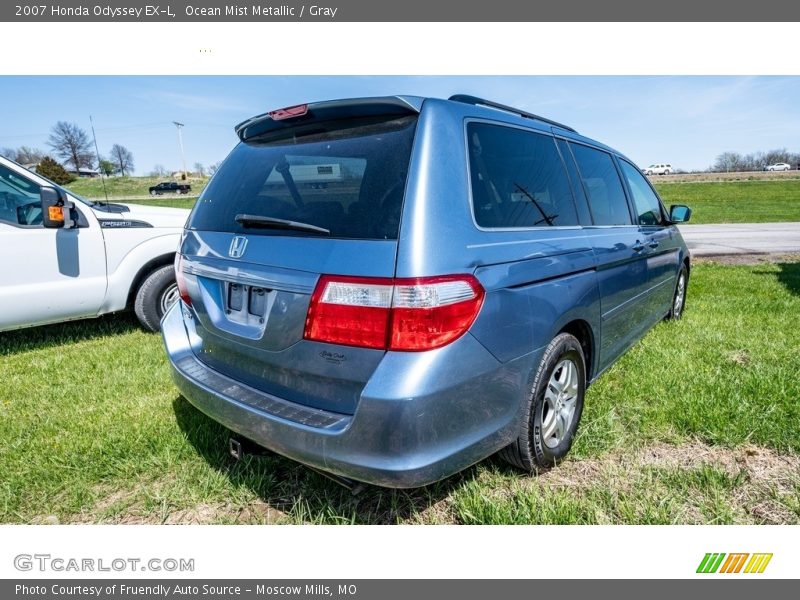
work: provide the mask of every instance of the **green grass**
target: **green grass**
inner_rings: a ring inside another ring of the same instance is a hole
[[[64,187],[84,197],[91,199],[104,199],[106,191],[110,200],[117,200],[149,196],[149,187],[164,181],[172,181],[171,177],[127,177],[91,178],[79,178]],[[193,196],[197,196],[201,193],[207,182],[208,178],[191,178],[186,182],[191,185]],[[176,197],[172,196],[162,196],[166,199]],[[103,188],[105,182],[105,193]]]
[[[655,186],[667,207],[672,204],[686,204],[693,208],[692,224],[725,223],[748,223],[800,221],[800,179],[786,180],[713,182],[657,183]]]
[[[536,476],[521,474],[493,457],[441,483],[408,492],[369,488],[356,496],[297,463],[272,454],[234,462],[226,453],[227,431],[190,406],[172,386],[159,335],[143,332],[129,314],[0,334],[0,522],[39,522],[388,523],[800,523],[800,346],[796,330],[800,314],[800,262],[751,266],[695,265],[691,279],[687,311],[682,322],[659,324],[589,390],[582,424],[572,453],[560,467]]]
[[[124,204],[139,204],[153,206],[161,206],[171,208],[181,208],[192,209],[198,197],[186,196],[180,196],[180,197],[157,199],[143,199],[125,200]]]

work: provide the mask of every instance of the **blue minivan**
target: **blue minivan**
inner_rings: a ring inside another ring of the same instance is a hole
[[[288,107],[251,118],[235,128],[240,140],[199,198],[187,224],[175,265],[181,300],[163,317],[162,330],[176,385],[190,403],[243,438],[341,479],[404,489],[436,482],[497,452],[526,472],[557,464],[570,449],[581,415],[587,386],[660,320],[682,316],[690,270],[689,253],[675,224],[689,220],[691,209],[676,204],[667,211],[650,183],[627,157],[554,121],[476,97],[459,95],[447,100],[404,96],[328,101]]]

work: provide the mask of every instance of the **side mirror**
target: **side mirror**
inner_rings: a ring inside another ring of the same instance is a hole
[[[75,222],[71,217],[71,211],[74,207],[73,203],[68,201],[65,194],[61,190],[51,187],[41,187],[40,191],[40,195],[43,223],[44,228],[70,228],[76,226]]]
[[[687,222],[691,219],[692,209],[685,205],[672,205],[670,208],[670,220],[674,223],[682,223]]]

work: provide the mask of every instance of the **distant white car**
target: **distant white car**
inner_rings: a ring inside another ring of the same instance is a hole
[[[647,175],[668,175],[672,173],[674,168],[669,164],[653,164],[641,170]]]
[[[765,171],[789,171],[792,167],[786,163],[776,163],[765,167]]]
[[[150,330],[158,330],[161,317],[179,296],[174,274],[173,261],[189,210],[183,209],[93,202],[86,200],[9,160],[0,158],[0,331],[96,316],[129,308],[134,309],[141,323]]]

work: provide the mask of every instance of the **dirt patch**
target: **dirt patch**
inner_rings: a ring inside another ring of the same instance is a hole
[[[727,265],[751,265],[800,262],[800,254],[796,253],[766,253],[762,254],[733,254],[709,256],[692,256],[692,265],[713,263]]]
[[[169,487],[170,481],[160,480],[155,482],[142,482],[127,490],[109,490],[106,486],[96,489],[97,499],[94,504],[77,514],[66,518],[61,522],[79,524],[211,524],[215,523],[236,524],[274,524],[288,521],[286,513],[259,499],[243,505],[235,505],[229,502],[209,503],[199,503],[193,506],[181,508],[171,506],[165,499],[154,508],[152,498],[163,496],[163,492]],[[54,515],[44,515],[33,519],[35,523],[47,524],[59,521]]]
[[[799,179],[800,177],[800,171],[794,170],[776,172],[774,171],[715,173],[694,173],[663,175],[656,175],[648,176],[650,180],[656,183],[687,183],[710,182],[730,182],[753,181]]]
[[[565,493],[578,502],[585,501],[601,523],[619,523],[621,517],[613,511],[627,502],[626,510],[638,511],[645,523],[647,511],[662,504],[670,503],[673,522],[684,524],[706,524],[729,520],[744,524],[800,524],[800,456],[782,454],[770,449],[753,445],[726,448],[695,442],[677,445],[654,443],[633,452],[614,452],[597,459],[568,460],[556,468],[542,472],[538,476],[495,479],[486,482],[486,495],[500,502],[513,504],[522,496],[552,492]]]

